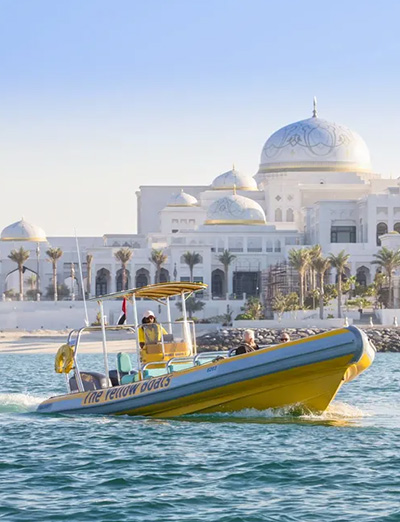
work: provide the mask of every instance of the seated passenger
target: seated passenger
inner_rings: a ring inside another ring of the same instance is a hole
[[[157,323],[155,315],[150,309],[144,313],[142,320],[142,325],[139,326],[139,342],[141,349],[147,344],[156,344],[162,342],[162,336],[167,334],[166,330],[159,324]]]
[[[248,329],[244,331],[243,340],[242,342],[236,350],[235,354],[238,355],[250,352],[252,352],[259,349],[259,348],[255,341],[255,335],[253,330]]]
[[[290,341],[290,337],[288,333],[284,332],[281,332],[280,338],[280,342],[283,343],[289,342]]]

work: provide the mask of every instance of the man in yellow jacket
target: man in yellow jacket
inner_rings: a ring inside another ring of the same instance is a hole
[[[142,325],[139,326],[139,342],[141,349],[147,344],[154,344],[161,343],[163,335],[167,334],[166,330],[159,324],[157,323],[155,315],[150,309],[144,313],[142,320]]]

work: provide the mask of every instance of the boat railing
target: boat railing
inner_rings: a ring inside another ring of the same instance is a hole
[[[73,357],[74,361],[74,368],[76,379],[77,384],[79,391],[84,391],[84,386],[82,380],[78,362],[78,350],[80,343],[82,334],[85,332],[102,332],[104,327],[100,326],[85,326],[78,329],[71,330],[68,336],[67,340],[67,344],[74,347]],[[112,325],[108,326],[104,326],[105,331],[121,331],[125,330],[134,334],[135,332],[135,327],[132,325]],[[109,378],[109,373],[106,363],[105,366],[105,374],[109,382],[109,386],[112,386],[111,382]],[[107,354],[105,353],[104,357],[106,358]]]
[[[194,359],[194,361],[195,365],[199,365],[206,364],[213,361],[214,360],[219,357],[225,358],[229,356],[229,351],[212,351],[208,352],[202,352],[196,355]]]
[[[168,373],[167,367],[167,363],[163,362],[147,362],[142,368],[142,377],[143,379],[147,379],[153,377],[164,375]]]
[[[170,373],[190,368],[195,366],[195,362],[194,361],[195,357],[191,356],[189,357],[176,357],[169,360],[167,364],[167,372]]]

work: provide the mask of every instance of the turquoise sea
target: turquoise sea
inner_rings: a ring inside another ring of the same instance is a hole
[[[201,415],[169,420],[130,418],[47,416],[35,413],[36,405],[44,398],[65,391],[64,379],[53,372],[53,356],[45,354],[26,355],[0,354],[0,521],[185,521],[189,522],[328,521],[400,521],[400,354],[378,354],[372,368],[341,390],[328,412],[321,416],[294,416],[285,411],[245,411],[232,415]],[[93,354],[80,357],[87,367],[102,357]]]

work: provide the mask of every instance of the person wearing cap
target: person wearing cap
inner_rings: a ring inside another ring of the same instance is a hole
[[[159,324],[157,323],[155,315],[150,309],[143,314],[142,323],[139,327],[139,342],[141,349],[147,344],[156,344],[161,342],[163,335],[167,334],[166,330]]]
[[[250,352],[254,351],[259,349],[259,346],[256,344],[255,339],[255,334],[253,330],[248,329],[244,331],[242,343],[239,345],[235,352],[236,355],[244,354]]]

